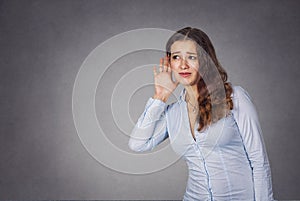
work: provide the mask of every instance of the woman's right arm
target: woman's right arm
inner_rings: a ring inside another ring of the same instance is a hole
[[[158,99],[149,98],[145,107],[145,110],[139,118],[130,136],[128,144],[131,150],[138,152],[148,151],[152,150],[155,146],[159,144],[167,138],[168,138],[167,128],[166,121],[165,113],[166,103]]]
[[[128,144],[131,150],[138,152],[148,151],[153,149],[157,145],[163,141],[168,137],[167,126],[165,111],[167,107],[166,102],[169,97],[178,85],[178,82],[174,82],[172,79],[172,71],[169,65],[168,61],[168,57],[164,57],[166,58],[160,60],[159,72],[156,71],[156,67],[153,68],[155,89],[155,93],[153,98],[149,98],[144,111],[140,117],[131,134]]]

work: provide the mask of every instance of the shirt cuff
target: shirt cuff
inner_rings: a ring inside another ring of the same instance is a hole
[[[153,106],[165,107],[166,105],[166,103],[161,100],[152,98],[153,97],[150,97],[147,102],[146,104],[146,108],[147,108],[152,105]]]

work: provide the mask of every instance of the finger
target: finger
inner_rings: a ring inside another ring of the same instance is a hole
[[[167,71],[168,66],[167,63],[166,57],[164,57],[163,62],[163,71]]]
[[[165,65],[168,66],[169,66],[169,57],[167,56],[165,56]]]
[[[168,68],[167,70],[167,66],[164,66],[163,69],[164,72],[167,72]]]
[[[160,62],[159,66],[162,66],[163,64],[163,58],[160,58]]]
[[[153,73],[155,77],[157,75],[156,66],[153,67]]]
[[[168,58],[166,57],[164,57],[164,58],[163,62],[164,60],[163,67],[164,71],[168,71]]]
[[[170,66],[167,67],[167,72],[171,73],[172,71]]]
[[[160,59],[159,72],[162,72],[163,70],[163,62],[164,62],[163,58]]]
[[[178,82],[175,78],[175,80],[173,80],[173,82],[177,88],[178,84],[179,86],[179,80]]]
[[[168,56],[167,54],[166,57],[169,64],[170,62],[170,55]]]
[[[169,57],[167,56],[165,56],[166,66],[170,66]]]

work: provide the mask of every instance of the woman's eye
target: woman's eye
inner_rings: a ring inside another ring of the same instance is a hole
[[[194,60],[198,59],[197,58],[196,56],[189,56],[189,59]]]
[[[179,59],[181,58],[177,55],[175,55],[171,58],[175,60]]]

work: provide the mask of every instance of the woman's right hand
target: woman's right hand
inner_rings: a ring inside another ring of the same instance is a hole
[[[159,72],[157,72],[156,67],[155,65],[153,69],[154,77],[155,90],[155,94],[153,97],[154,99],[158,99],[164,101],[162,102],[166,102],[169,97],[176,88],[178,86],[179,82],[177,81],[174,82],[172,79],[172,71],[170,66],[169,65],[168,58],[167,56],[165,57],[160,59]]]

